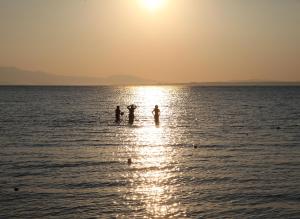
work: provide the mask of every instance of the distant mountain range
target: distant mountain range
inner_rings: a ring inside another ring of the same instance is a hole
[[[95,77],[73,76],[65,76],[52,74],[43,72],[33,71],[24,70],[13,67],[0,67],[0,85],[143,85],[154,84],[156,82],[130,75],[116,75],[108,77]]]
[[[108,77],[95,77],[73,76],[68,76],[58,75],[42,72],[36,71],[32,71],[24,70],[13,67],[0,67],[0,86],[3,85],[65,85],[69,86],[74,85],[135,85],[177,85],[200,86],[261,86],[294,85],[299,86],[300,82],[296,81],[295,82],[271,81],[263,81],[255,80],[239,81],[217,82],[202,82],[180,83],[162,83],[157,81],[153,81],[138,77],[130,75],[116,75]]]

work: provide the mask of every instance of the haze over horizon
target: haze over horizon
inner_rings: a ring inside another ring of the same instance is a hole
[[[115,75],[131,75],[156,81],[182,83],[186,82],[229,81],[245,81],[249,80],[272,81],[300,81],[300,27],[300,1],[296,0],[249,1],[235,0],[165,0],[163,5],[159,8],[147,6],[143,8],[142,0],[71,0],[51,1],[29,0],[25,1],[11,0],[0,0],[0,66],[11,66],[28,70],[41,71],[70,76],[99,77],[109,77]]]

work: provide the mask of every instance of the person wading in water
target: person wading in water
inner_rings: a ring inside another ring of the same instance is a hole
[[[124,113],[120,110],[120,106],[117,106],[115,110],[115,121],[116,123],[120,123],[121,121],[121,115],[122,117]]]
[[[127,108],[129,111],[129,124],[133,124],[134,120],[134,110],[138,107],[133,104],[129,106],[127,106]]]
[[[152,112],[152,113],[154,116],[155,123],[156,125],[159,124],[160,108],[159,110],[158,105],[155,105],[155,107]]]

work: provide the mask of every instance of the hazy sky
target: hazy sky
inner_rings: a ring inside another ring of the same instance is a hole
[[[300,0],[165,0],[164,6],[154,11],[142,6],[142,0],[0,0],[0,66],[12,66],[30,70],[37,70],[66,75],[105,76],[120,74],[131,74],[150,79],[172,82],[209,81],[254,80],[271,80],[300,81]]]

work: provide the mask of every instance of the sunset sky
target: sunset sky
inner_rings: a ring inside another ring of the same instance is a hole
[[[149,2],[151,0],[0,0],[0,66],[11,66],[29,70],[41,71],[64,75],[77,75],[106,77],[112,75],[128,74],[150,79],[167,82],[175,82],[238,81],[243,80],[300,81],[300,0],[156,0]]]

